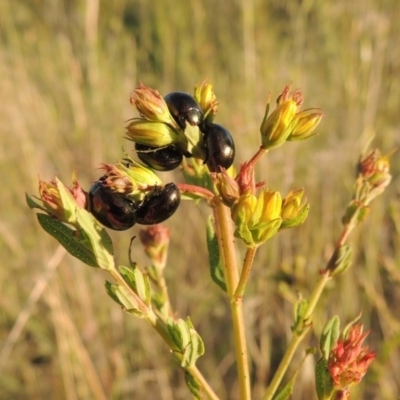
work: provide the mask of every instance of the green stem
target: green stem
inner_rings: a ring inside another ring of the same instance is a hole
[[[238,374],[240,395],[239,398],[242,400],[251,400],[250,379],[247,345],[245,334],[245,330],[242,298],[235,299],[234,294],[239,282],[239,277],[236,259],[236,250],[234,244],[234,239],[231,219],[229,209],[222,202],[218,202],[214,208],[215,219],[217,223],[218,241],[223,256],[225,277],[230,304],[234,334],[235,350]]]
[[[308,325],[301,333],[294,333],[290,342],[283,357],[277,370],[275,373],[273,378],[264,395],[263,400],[271,400],[277,389],[286,371],[289,366],[295,352],[298,346],[301,342],[312,325]]]
[[[237,287],[234,294],[234,301],[237,301],[243,296],[244,292],[251,270],[256,252],[258,248],[259,247],[252,247],[247,249],[242,270],[238,286]]]
[[[142,307],[143,311],[147,309],[146,315],[146,319],[153,327],[158,333],[171,350],[176,358],[181,362],[182,360],[182,355],[179,351],[169,335],[165,322],[159,318],[157,316],[153,311],[153,310],[143,303]],[[195,366],[187,368],[187,371],[192,374],[199,383],[204,391],[211,400],[219,400],[218,396],[215,393],[209,385],[204,377],[198,369]],[[113,268],[109,272],[117,283],[126,287],[134,296],[138,298],[137,294],[131,289],[120,274],[117,269]]]
[[[192,367],[187,368],[187,370],[200,384],[203,390],[211,400],[219,400],[219,398],[215,393],[196,366],[192,366]]]
[[[307,307],[303,316],[302,323],[297,326],[290,341],[284,356],[273,378],[264,395],[263,400],[271,400],[283,378],[294,354],[297,348],[307,333],[311,326],[311,317],[325,288],[327,283],[331,278],[331,271],[325,269],[323,272],[321,277],[309,298]],[[345,243],[351,232],[356,227],[356,223],[353,219],[345,226],[336,243],[336,250]]]
[[[164,302],[162,308],[162,314],[166,317],[173,317],[173,313],[171,305],[169,296],[168,289],[165,278],[163,274],[163,271],[160,267],[159,269],[156,265],[155,270],[155,280],[154,282],[157,286],[159,290],[160,294],[160,295],[164,300]]]

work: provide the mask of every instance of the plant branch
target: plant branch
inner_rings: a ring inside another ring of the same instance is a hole
[[[328,281],[331,279],[331,270],[326,269],[321,272],[321,277],[311,294],[309,298],[306,310],[304,312],[301,323],[297,326],[288,345],[288,347],[274,376],[264,395],[263,400],[271,400],[284,376],[294,354],[297,348],[307,333],[311,326],[311,318]],[[336,243],[336,247],[334,252],[344,244],[348,238],[352,230],[356,227],[357,223],[354,217],[347,225],[345,225]]]
[[[297,348],[311,327],[311,323],[300,333],[295,332],[292,337],[289,343],[285,353],[273,378],[264,395],[263,400],[271,400],[273,397],[287,369],[288,368]]]
[[[257,252],[258,247],[251,247],[247,249],[239,282],[234,294],[234,301],[237,301],[243,296],[244,292],[251,270],[256,252]]]
[[[234,295],[239,281],[239,277],[236,259],[236,250],[234,244],[234,239],[232,225],[229,210],[220,200],[216,205],[214,210],[214,214],[217,224],[218,240],[220,249],[223,256],[225,277],[230,304],[234,334],[235,349],[239,383],[240,395],[240,400],[251,400],[250,379],[247,345],[246,341],[242,298],[235,300]]]

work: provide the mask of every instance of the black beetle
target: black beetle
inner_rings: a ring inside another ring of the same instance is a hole
[[[196,125],[200,125],[203,121],[203,113],[199,105],[195,99],[187,93],[181,92],[172,92],[163,97],[166,103],[171,114],[182,130],[186,128],[186,121],[192,126]]]
[[[152,193],[144,199],[142,203],[139,204],[136,211],[136,219],[137,223],[145,225],[151,225],[160,223],[169,218],[178,208],[180,201],[180,192],[177,186],[173,183],[169,183],[162,187],[156,187]]]
[[[166,147],[160,148],[153,147],[145,145],[139,143],[135,143],[135,148],[137,152],[139,159],[154,170],[163,171],[168,171],[172,170],[176,168],[181,164],[183,157],[182,153],[178,149],[172,145]]]
[[[132,202],[120,194],[112,192],[104,186],[100,179],[94,183],[90,188],[88,197],[89,199],[89,210],[94,217],[103,225],[111,229],[119,231],[126,230],[132,227],[136,222],[136,207]]]
[[[206,152],[206,157],[205,162],[211,172],[220,172],[220,167],[227,169],[232,165],[235,155],[235,145],[232,137],[228,130],[226,130],[223,126],[209,122],[202,127],[202,131],[204,135],[204,139]]]

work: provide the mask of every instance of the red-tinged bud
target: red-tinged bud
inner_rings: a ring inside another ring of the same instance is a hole
[[[220,174],[215,174],[214,178],[215,180],[216,186],[220,194],[223,201],[229,207],[233,205],[239,198],[240,195],[239,186],[236,180],[229,174],[227,170],[223,169]]]
[[[167,257],[170,238],[170,230],[164,226],[160,224],[151,226],[144,230],[140,230],[139,236],[142,244],[147,255],[152,261],[154,265],[158,268],[164,268],[166,264]]]
[[[357,324],[350,327],[347,333],[337,341],[336,345],[330,352],[328,363],[328,369],[333,381],[335,388],[339,389],[343,389],[353,384],[356,384],[360,382],[367,371],[368,367],[376,356],[375,352],[369,352],[367,346],[361,346],[368,335],[369,331],[363,333],[363,328],[362,324]]]
[[[152,190],[157,186],[161,186],[162,182],[158,176],[154,173],[152,169],[136,162],[128,157],[124,161],[115,165],[109,164],[103,164],[101,168],[106,172],[104,174],[99,180],[103,186],[113,193],[118,193],[125,196],[133,201],[139,201],[143,200],[147,193]]]
[[[148,87],[141,83],[132,93],[130,97],[130,102],[139,112],[142,118],[150,121],[168,124],[176,130],[179,130],[179,127],[170,113],[167,105],[164,99],[157,90]]]
[[[240,171],[236,178],[236,180],[238,183],[239,189],[241,194],[248,193],[255,193],[256,188],[254,172],[254,164],[246,162],[240,166]]]
[[[73,179],[73,187],[69,188],[56,178],[52,181],[46,182],[39,179],[39,191],[40,199],[42,200],[44,209],[46,210],[48,214],[53,216],[59,220],[73,225],[76,224],[76,207],[84,208],[86,201],[86,194],[83,190],[78,182],[74,172]]]
[[[367,155],[361,157],[358,166],[359,175],[356,196],[356,200],[360,201],[362,204],[366,205],[383,192],[390,183],[392,178],[390,171],[390,164],[389,160],[394,151],[385,156],[381,156],[380,150],[376,149],[370,151]]]
[[[303,94],[299,89],[290,93],[291,86],[286,86],[277,100],[277,107],[269,116],[269,102],[268,102],[263,120],[260,129],[262,140],[262,147],[266,150],[279,146],[286,141],[301,140],[309,138],[315,134],[315,129],[321,121],[323,115],[321,111],[313,108],[300,112],[299,110],[304,100]]]
[[[135,183],[121,167],[119,169],[117,165],[106,164],[102,164],[101,169],[105,171],[105,173],[100,179],[104,187],[106,187],[110,192],[117,193],[125,195],[131,194],[137,186]]]

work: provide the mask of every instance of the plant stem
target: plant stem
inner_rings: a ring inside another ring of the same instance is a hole
[[[171,350],[180,363],[182,360],[182,355],[179,351],[174,343],[170,337],[165,322],[159,318],[156,315],[150,307],[146,317],[147,322],[149,322],[162,338]],[[215,393],[199,370],[194,366],[186,368],[186,369],[200,384],[203,390],[208,396],[212,400],[219,400],[218,396]],[[113,268],[109,272],[118,284],[125,286],[136,298],[137,296],[135,292],[131,289],[120,274],[117,269]],[[143,302],[143,309],[148,308]]]
[[[237,301],[243,296],[244,292],[251,270],[256,252],[258,248],[259,247],[252,247],[247,249],[243,266],[241,273],[240,280],[234,294],[234,301]]]
[[[254,155],[248,163],[248,165],[254,166],[259,160],[262,156],[268,152],[268,150],[262,147],[261,146],[255,155]]]
[[[195,366],[187,368],[188,373],[190,373],[200,384],[203,390],[211,400],[219,400],[219,398],[215,393],[204,377],[201,373],[197,368],[198,367]]]
[[[271,400],[277,389],[289,365],[298,346],[301,342],[307,333],[311,326],[311,323],[300,333],[295,332],[292,337],[289,343],[285,353],[273,378],[264,395],[263,400]]]
[[[245,327],[244,323],[242,298],[235,299],[234,295],[239,281],[239,277],[236,259],[233,232],[229,209],[219,201],[214,208],[215,219],[217,223],[218,240],[224,262],[224,270],[231,311],[234,335],[235,349],[239,383],[240,394],[239,398],[242,400],[251,400],[250,383],[250,379],[247,346],[245,334]]]
[[[313,313],[327,283],[331,278],[331,271],[325,269],[322,273],[321,277],[311,294],[309,298],[307,308],[304,313],[302,321],[294,332],[284,356],[273,378],[264,395],[263,400],[271,400],[284,376],[285,373],[296,350],[310,328],[311,326],[311,318]],[[343,229],[336,243],[336,247],[335,251],[346,242],[351,232],[357,226],[355,219],[352,219]]]

